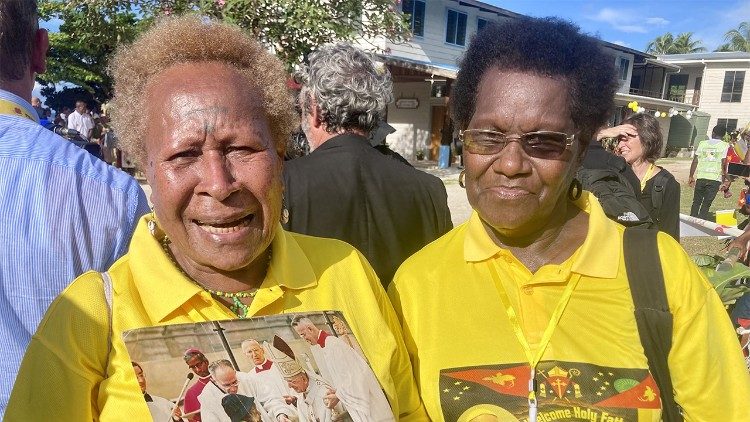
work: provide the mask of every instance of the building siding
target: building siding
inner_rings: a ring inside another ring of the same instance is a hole
[[[718,119],[738,119],[738,128],[742,127],[750,121],[750,63],[709,63],[707,65],[703,75],[703,82],[700,101],[700,110],[710,114],[709,126],[708,130],[711,131],[716,124]],[[721,96],[725,74],[728,71],[746,71],[742,94],[741,102],[721,102]]]

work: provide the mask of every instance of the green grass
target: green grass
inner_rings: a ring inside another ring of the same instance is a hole
[[[721,254],[725,244],[726,243],[713,235],[708,237],[692,237],[682,238],[680,242],[689,255],[700,254]],[[710,209],[712,213],[717,210],[736,209],[739,193],[743,185],[740,181],[735,181],[732,185],[730,189],[733,195],[729,198],[724,198],[722,192],[718,193]],[[681,185],[680,208],[680,212],[689,216],[693,198],[693,189],[685,183]],[[738,222],[743,221],[745,217],[738,214]]]

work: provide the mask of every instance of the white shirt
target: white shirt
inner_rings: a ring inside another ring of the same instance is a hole
[[[94,121],[88,113],[81,114],[76,110],[69,115],[67,122],[67,127],[74,130],[78,131],[83,139],[88,141],[90,132],[95,126]]]
[[[281,414],[290,415],[295,413],[294,409],[285,403],[282,397],[276,397],[271,392],[270,388],[259,383],[257,379],[246,373],[237,371],[236,375],[238,383],[238,389],[237,394],[245,395],[256,399],[256,407],[261,414],[262,422],[273,422],[277,420],[276,417]],[[231,422],[224,409],[221,403],[223,398],[226,394],[222,391],[212,382],[205,386],[204,391],[197,397],[200,403],[201,415],[202,422]]]
[[[261,384],[269,387],[273,396],[278,396],[293,395],[294,391],[289,388],[287,380],[285,381],[276,364],[272,361],[266,360],[263,365],[255,366],[248,374],[252,377],[256,378]],[[270,368],[264,370],[263,366],[270,362]]]
[[[175,404],[166,399],[158,396],[151,395],[152,401],[146,403],[148,407],[154,422],[164,422],[171,421],[172,409]]]
[[[312,347],[314,354],[321,356],[329,373],[325,378],[331,380],[331,384],[336,390],[336,395],[342,403],[352,420],[356,422],[376,422],[395,421],[391,408],[372,370],[364,359],[351,347],[342,340],[334,336],[321,331],[321,336],[326,336],[324,340]],[[320,347],[320,343],[324,343],[324,347]]]

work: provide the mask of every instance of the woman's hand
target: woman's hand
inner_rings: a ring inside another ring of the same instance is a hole
[[[596,136],[597,141],[600,141],[605,138],[633,137],[637,135],[637,129],[633,125],[627,124],[606,128],[599,131]]]

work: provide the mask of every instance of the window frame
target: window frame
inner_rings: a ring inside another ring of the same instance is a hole
[[[618,70],[618,79],[621,81],[627,81],[630,74],[631,74],[630,69],[631,62],[630,58],[622,56],[617,56],[616,66]],[[621,65],[624,60],[626,62],[626,66],[623,68]],[[623,70],[625,74],[623,78]]]
[[[408,14],[410,22],[410,28],[413,37],[418,38],[424,38],[425,29],[426,7],[427,2],[424,0],[409,0],[412,4],[412,8],[411,13],[403,9],[407,4],[407,0],[403,0],[401,10],[403,14]],[[417,3],[421,3],[422,7],[421,26],[421,33],[415,33],[416,24],[417,20],[415,11],[417,7]]]
[[[468,13],[459,10],[447,8],[445,15],[445,30],[444,43],[451,46],[463,48],[466,46],[468,27]],[[448,40],[449,31],[450,13],[452,12],[456,14],[455,31],[453,35],[453,42]],[[462,14],[464,17],[463,45],[458,43],[458,33],[460,17]]]
[[[477,16],[477,33],[483,28],[491,22],[490,20],[480,16]],[[480,28],[480,21],[484,21],[484,26],[483,24]]]
[[[737,129],[737,127],[739,119],[725,118],[718,118],[717,121],[716,126],[722,126],[722,122],[726,132],[727,133],[728,133]],[[731,130],[729,123],[732,123]]]
[[[720,99],[720,102],[725,103],[740,103],[742,99],[742,95],[745,82],[746,72],[743,70],[727,70],[725,72]],[[737,89],[737,75],[742,73],[742,81],[739,85],[739,89]],[[727,80],[731,73],[732,77],[730,90],[726,90],[728,81]]]

